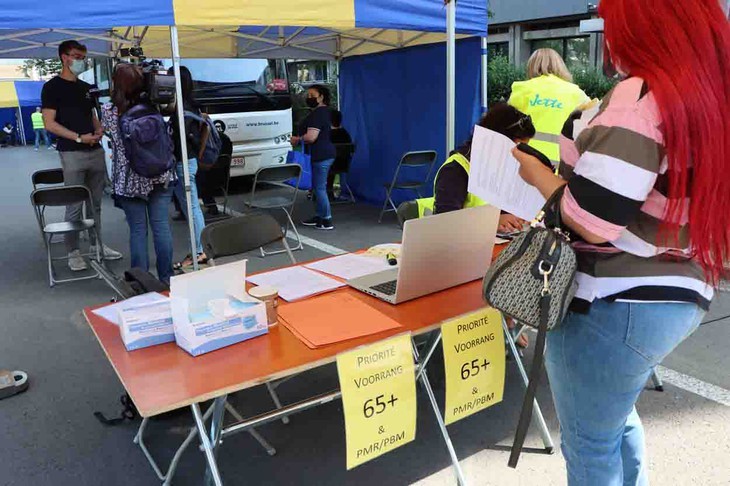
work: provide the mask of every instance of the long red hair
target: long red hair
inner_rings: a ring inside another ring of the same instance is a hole
[[[717,283],[724,263],[730,260],[730,25],[717,0],[602,0],[599,9],[600,16],[604,18],[607,52],[621,71],[644,79],[656,100],[662,119],[669,166],[669,203],[664,228],[671,236],[676,235],[684,208],[685,197],[691,197],[689,212],[690,240],[694,254],[710,282]]]

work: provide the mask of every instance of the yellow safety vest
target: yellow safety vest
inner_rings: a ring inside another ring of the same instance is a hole
[[[31,118],[32,124],[34,130],[43,129],[44,129],[44,124],[42,114],[37,112],[35,112],[31,114]]]
[[[437,172],[434,184],[434,196],[436,192],[436,183],[441,169],[451,162],[457,162],[466,171],[467,175],[470,173],[470,162],[466,157],[459,153],[456,153],[447,159]],[[435,197],[425,198],[415,200],[418,206],[419,218],[433,214],[435,209]],[[467,208],[485,205],[487,202],[468,192],[463,208]]]
[[[559,136],[565,122],[574,110],[589,99],[585,93],[576,85],[566,81],[554,75],[545,75],[526,81],[513,83],[509,104],[526,114],[530,115],[537,132],[535,137],[528,144],[543,153],[550,159],[556,163],[560,161]]]

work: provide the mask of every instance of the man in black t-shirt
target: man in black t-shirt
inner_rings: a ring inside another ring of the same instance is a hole
[[[58,137],[57,144],[66,185],[85,185],[91,193],[94,206],[97,229],[101,233],[101,211],[102,197],[107,177],[104,152],[99,143],[102,135],[102,127],[94,111],[94,101],[90,94],[91,85],[78,79],[78,75],[86,70],[86,47],[73,39],[60,44],[58,50],[63,67],[61,74],[45,83],[42,90],[42,111],[45,128]],[[68,233],[65,240],[68,253],[68,265],[72,271],[84,271],[87,267],[79,249],[79,233]],[[82,220],[83,204],[74,204],[66,207],[66,220],[70,222]],[[121,259],[121,254],[104,245],[101,249],[105,259]],[[97,243],[92,232],[90,236],[91,252],[95,252]]]

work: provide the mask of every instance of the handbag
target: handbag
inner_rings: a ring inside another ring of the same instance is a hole
[[[302,169],[301,176],[299,183],[299,189],[304,190],[308,190],[312,189],[312,169],[311,154],[306,152],[308,152],[306,146],[300,150],[292,150],[287,153],[287,163],[300,165]],[[287,184],[294,186],[297,182],[295,178],[287,182]]]
[[[576,256],[569,244],[570,240],[560,227],[560,202],[564,189],[564,185],[552,195],[532,222],[528,231],[515,238],[493,263],[483,281],[483,297],[488,304],[515,320],[538,330],[535,354],[529,376],[529,384],[527,388],[508,465],[514,469],[517,464],[531,420],[534,398],[542,369],[546,336],[547,332],[560,325],[575,294],[576,288],[575,276],[577,268]],[[554,217],[553,224],[540,225],[545,221],[546,213]]]

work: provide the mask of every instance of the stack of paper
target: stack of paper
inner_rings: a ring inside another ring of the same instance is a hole
[[[372,274],[392,268],[387,261],[385,257],[375,258],[367,256],[352,254],[344,254],[305,265],[305,267],[332,275],[347,280],[356,278]]]
[[[519,175],[520,166],[516,159],[512,156],[511,151],[515,146],[514,142],[505,136],[482,127],[476,126],[471,149],[471,161],[469,178],[468,191],[494,206],[509,213],[529,221],[535,217],[545,203],[545,199],[538,190],[526,183]]]
[[[333,279],[303,267],[291,267],[251,276],[247,280],[256,285],[263,285],[276,288],[279,292],[279,296],[286,301],[291,302],[315,295],[331,291],[344,286],[345,284]]]
[[[310,348],[314,349],[318,347],[384,332],[402,327],[395,321],[366,303],[347,293],[338,293],[318,297],[297,303],[280,307],[279,312],[280,322]]]

